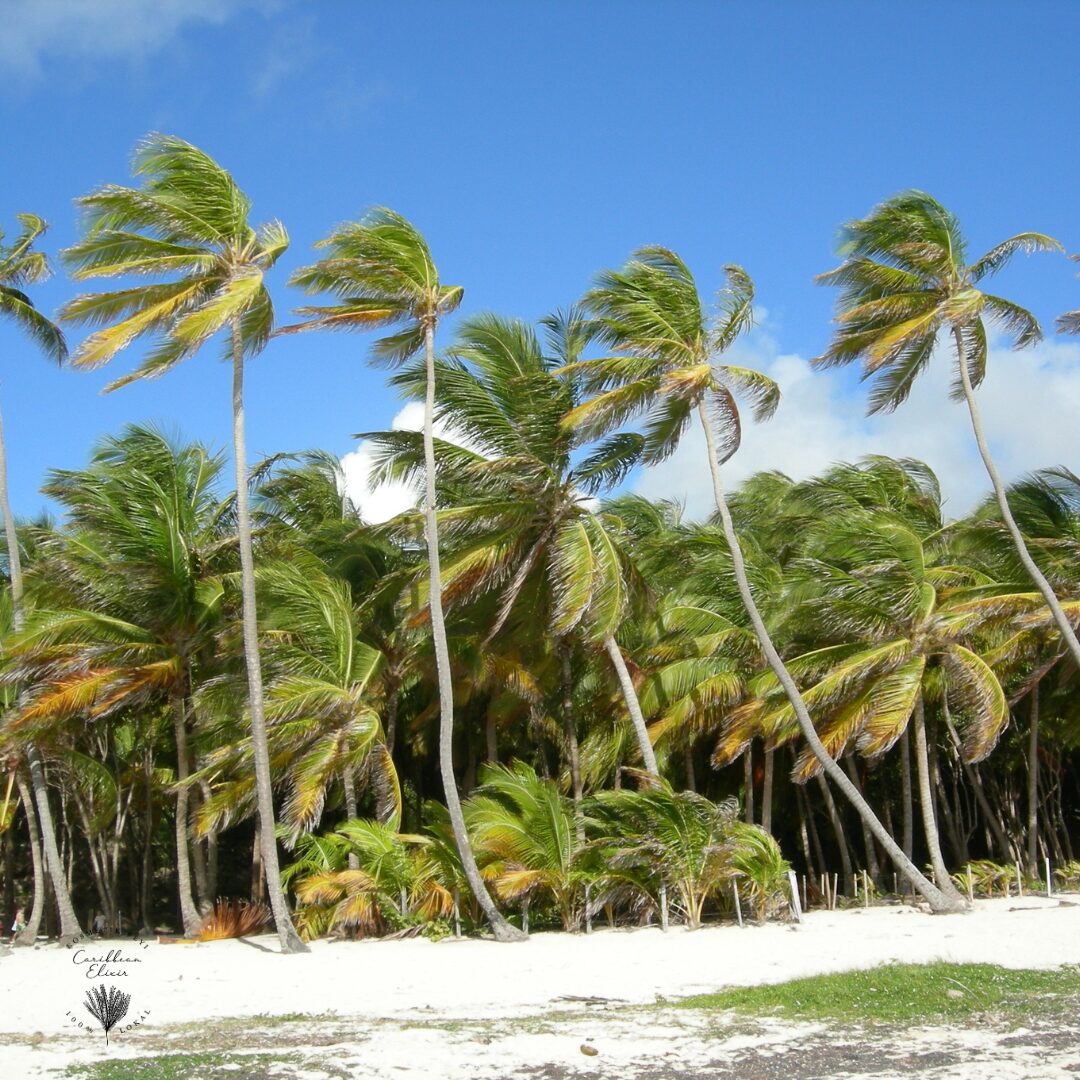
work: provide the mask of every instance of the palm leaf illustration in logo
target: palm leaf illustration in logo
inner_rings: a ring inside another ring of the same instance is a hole
[[[127,1014],[132,996],[121,991],[114,986],[106,987],[99,985],[87,991],[84,1006],[100,1023],[105,1033],[107,1045],[109,1040],[109,1031]]]

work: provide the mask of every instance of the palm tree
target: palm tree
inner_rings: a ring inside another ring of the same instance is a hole
[[[447,505],[439,513],[455,543],[443,575],[444,597],[452,602],[498,592],[498,605],[484,641],[490,644],[513,617],[524,626],[534,627],[537,610],[543,610],[556,636],[564,697],[570,689],[564,668],[575,637],[601,644],[613,665],[647,772],[658,776],[656,760],[626,660],[616,639],[634,591],[641,592],[641,582],[619,538],[619,515],[593,509],[595,497],[621,479],[635,463],[641,439],[619,435],[575,459],[576,441],[561,421],[578,398],[576,379],[559,377],[559,364],[568,361],[564,342],[583,339],[579,314],[573,312],[545,319],[554,355],[546,355],[533,328],[519,320],[484,314],[464,322],[447,357],[436,363],[439,397],[436,418],[471,444],[463,447],[440,439],[436,446],[436,465]],[[376,479],[416,479],[422,462],[415,432],[367,433],[376,448]],[[580,806],[581,786],[576,731],[564,703],[564,728],[575,800]],[[393,381],[415,395],[424,388],[425,376],[417,365],[405,368]]]
[[[4,245],[4,234],[0,232],[0,312],[28,334],[46,356],[61,365],[67,358],[67,347],[63,334],[55,324],[38,311],[24,289],[28,285],[39,283],[50,275],[50,267],[44,254],[34,250],[35,241],[46,231],[46,223],[34,214],[19,214],[21,232],[12,244]],[[59,909],[62,937],[69,940],[81,932],[68,894],[59,853],[41,758],[33,742],[27,742],[25,750],[37,811],[40,817],[44,850]],[[0,419],[0,510],[3,514],[12,600],[14,629],[20,629],[23,622],[23,582],[20,550],[8,492],[6,448]]]
[[[469,843],[454,774],[452,757],[454,714],[452,676],[443,609],[436,499],[436,483],[433,422],[435,403],[435,335],[440,318],[458,308],[464,291],[460,286],[442,285],[425,238],[404,217],[386,208],[373,210],[363,220],[340,227],[318,246],[329,250],[324,259],[295,273],[291,280],[311,293],[329,292],[339,300],[331,306],[301,308],[308,321],[288,330],[399,327],[398,332],[380,338],[372,349],[378,361],[398,365],[424,349],[426,382],[424,424],[425,499],[424,508],[430,587],[430,612],[439,688],[440,718],[440,767],[446,800],[462,862],[472,890],[498,941],[520,940],[525,936],[506,921],[487,893]]]
[[[155,701],[167,701],[172,718],[177,764],[175,839],[180,910],[186,936],[195,936],[202,920],[193,897],[188,835],[190,753],[187,734],[195,718],[194,690],[212,662],[223,597],[221,550],[232,543],[226,513],[213,488],[223,462],[199,444],[177,444],[155,429],[134,426],[100,443],[87,470],[52,472],[44,490],[66,509],[68,528],[45,537],[31,583],[37,591],[36,611],[12,645],[13,658],[33,687],[17,721],[64,723],[75,717],[102,718],[136,706],[143,717]]]
[[[1023,232],[1002,241],[972,263],[966,263],[966,245],[957,219],[927,193],[909,190],[879,205],[865,218],[845,225],[841,266],[818,277],[819,282],[839,287],[837,331],[827,351],[815,360],[816,367],[844,366],[857,360],[863,361],[863,377],[875,382],[869,397],[869,413],[891,412],[906,400],[916,377],[927,368],[942,331],[951,335],[956,354],[956,373],[951,396],[965,399],[980,456],[992,483],[1000,513],[1025,570],[1042,595],[1074,660],[1080,665],[1080,642],[1052,587],[1032,557],[1009,505],[1006,489],[990,453],[974,391],[985,378],[988,353],[985,319],[1001,329],[1018,349],[1038,342],[1043,334],[1035,317],[1023,307],[979,288],[982,281],[1000,271],[1018,251],[1063,251],[1058,241],[1037,232]],[[1066,316],[1064,329],[1073,326]]]
[[[720,468],[736,451],[742,438],[737,393],[753,402],[757,420],[769,418],[779,402],[779,389],[770,378],[752,369],[720,364],[717,359],[752,322],[753,282],[738,266],[726,267],[727,283],[714,319],[706,314],[690,269],[673,251],[655,246],[640,249],[622,270],[604,272],[586,298],[586,306],[602,321],[607,336],[620,355],[575,364],[597,396],[574,409],[566,422],[593,434],[608,430],[647,410],[643,455],[645,462],[657,462],[672,453],[695,410],[704,431],[715,500],[741,598],[765,657],[791,702],[806,741],[830,778],[837,784],[904,875],[937,911],[953,910],[958,906],[935,887],[902,852],[847,775],[824,748],[798,689],[773,642],[753,596],[741,548],[723,490]]]
[[[63,255],[77,280],[142,274],[167,281],[81,296],[66,304],[61,317],[98,327],[76,350],[72,363],[84,369],[100,368],[136,339],[148,334],[159,339],[136,370],[109,385],[110,391],[135,380],[159,376],[193,355],[220,333],[227,333],[232,367],[232,407],[238,541],[241,566],[243,644],[246,669],[264,864],[270,902],[283,953],[307,951],[292,925],[280,879],[260,663],[244,425],[243,387],[245,359],[260,352],[273,330],[273,306],[264,278],[288,245],[288,234],[278,221],[254,228],[247,222],[251,203],[229,174],[208,155],[178,137],[153,134],[137,149],[132,170],[144,181],[140,188],[107,185],[77,200],[85,215],[86,235]]]

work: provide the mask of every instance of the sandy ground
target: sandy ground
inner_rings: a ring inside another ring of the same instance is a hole
[[[1080,963],[1080,897],[980,901],[970,915],[934,917],[907,906],[810,913],[802,924],[661,931],[654,929],[599,931],[588,937],[549,933],[512,946],[474,940],[315,943],[309,955],[286,957],[276,954],[276,937],[181,946],[121,941],[20,949],[0,957],[0,1072],[7,1078],[51,1075],[73,1063],[137,1057],[200,1045],[257,1055],[260,1050],[296,1052],[291,1064],[272,1066],[256,1057],[232,1076],[459,1078],[546,1078],[581,1077],[860,1076],[1068,1076],[1080,1071],[1077,1033],[1054,1029],[1030,1032],[935,1030],[867,1042],[815,1026],[767,1021],[752,1028],[712,1014],[666,1008],[662,1001],[734,985],[771,982],[894,961],[984,962],[1028,968]],[[131,993],[129,1012],[106,1050],[100,1029],[81,1005],[86,990],[99,981]]]

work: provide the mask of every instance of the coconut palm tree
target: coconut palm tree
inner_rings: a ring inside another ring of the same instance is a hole
[[[1001,242],[970,264],[966,260],[966,244],[957,218],[924,191],[907,191],[875,207],[867,217],[845,225],[841,266],[818,277],[818,282],[839,287],[837,330],[827,351],[813,362],[821,369],[863,361],[863,378],[873,380],[868,412],[891,412],[907,399],[915,379],[926,369],[942,334],[951,336],[956,356],[952,397],[965,400],[978,450],[992,484],[998,508],[1026,572],[1041,593],[1075,662],[1080,665],[1080,640],[1045,575],[1034,560],[1012,512],[1004,484],[991,455],[974,392],[985,378],[988,355],[986,320],[1010,337],[1014,348],[1027,347],[1041,340],[1042,332],[1036,317],[1018,304],[982,290],[979,285],[1002,269],[1017,252],[1063,251],[1058,241],[1037,232],[1022,232]]]
[[[177,759],[175,836],[180,908],[185,934],[194,936],[202,920],[192,895],[188,813],[189,731],[194,721],[193,690],[212,662],[223,597],[221,550],[232,541],[226,513],[213,488],[223,462],[199,444],[178,444],[154,429],[134,426],[98,445],[88,469],[52,472],[44,488],[67,512],[67,529],[46,536],[30,582],[38,602],[24,631],[13,638],[12,659],[32,687],[15,722],[65,724],[76,718],[104,719],[135,707],[142,717],[157,702],[167,702],[172,716]]]
[[[67,346],[61,330],[35,307],[25,288],[49,278],[50,268],[45,254],[34,249],[35,242],[45,233],[46,223],[34,214],[19,214],[21,232],[11,244],[4,244],[4,235],[0,232],[0,313],[25,332],[47,357],[62,365],[67,360]],[[26,742],[25,750],[35,802],[40,819],[45,856],[60,914],[62,937],[69,939],[81,933],[68,893],[59,853],[41,758],[33,742]],[[21,554],[8,492],[6,448],[0,419],[0,510],[3,514],[12,600],[14,629],[20,629],[24,618]]]
[[[791,702],[803,734],[811,750],[898,867],[936,911],[955,910],[957,906],[924,876],[899,848],[851,780],[823,746],[799,690],[771,638],[753,595],[740,544],[724,494],[720,468],[736,452],[742,437],[737,394],[750,399],[757,419],[768,419],[779,402],[779,390],[773,381],[756,370],[719,363],[720,356],[752,322],[753,282],[738,266],[726,267],[727,281],[715,317],[708,316],[689,268],[673,251],[657,247],[642,248],[622,270],[603,272],[584,303],[603,324],[606,336],[619,355],[576,363],[587,385],[598,394],[572,411],[565,422],[592,434],[607,431],[646,411],[643,459],[655,463],[672,453],[695,412],[704,432],[714,496],[742,602],[766,659]]]
[[[178,137],[153,134],[136,150],[133,172],[144,181],[139,189],[109,184],[77,200],[84,214],[85,236],[63,254],[76,280],[133,275],[166,279],[156,283],[79,296],[63,307],[62,318],[98,328],[80,344],[72,358],[75,366],[89,370],[104,365],[135,340],[148,335],[158,340],[135,371],[111,383],[108,391],[140,379],[159,376],[193,355],[219,334],[225,335],[232,366],[232,408],[238,542],[241,566],[242,626],[264,863],[270,902],[283,953],[307,951],[292,925],[280,879],[259,650],[245,439],[243,392],[245,360],[263,350],[273,329],[273,307],[264,277],[288,246],[287,230],[277,221],[255,228],[249,224],[250,201],[227,172],[207,154]]]
[[[299,310],[306,322],[286,329],[368,329],[396,327],[398,331],[378,339],[372,349],[377,360],[399,365],[423,350],[425,361],[425,406],[423,436],[425,472],[424,512],[430,586],[430,613],[438,679],[440,710],[440,767],[446,800],[463,864],[471,887],[498,941],[520,940],[525,936],[506,921],[487,893],[471,850],[458,795],[452,757],[454,714],[452,676],[443,609],[438,527],[436,512],[436,480],[433,423],[436,393],[435,364],[435,335],[440,319],[460,306],[463,288],[442,284],[426,241],[410,222],[391,210],[382,208],[371,211],[363,220],[341,226],[318,245],[329,253],[323,259],[296,272],[290,281],[312,293],[331,293],[338,301],[328,306],[310,306]]]
[[[619,516],[594,509],[596,496],[625,476],[635,461],[642,440],[635,436],[617,436],[575,458],[575,438],[561,421],[578,398],[576,379],[558,377],[558,366],[567,360],[564,342],[584,339],[577,312],[547,319],[553,355],[546,354],[534,329],[520,320],[482,314],[464,322],[447,357],[435,364],[440,394],[435,418],[469,445],[437,440],[436,462],[445,504],[439,515],[455,546],[444,567],[443,596],[451,602],[497,593],[499,603],[484,641],[492,642],[512,618],[520,625],[534,626],[538,610],[544,613],[555,635],[566,696],[565,662],[574,638],[599,643],[612,661],[647,773],[659,774],[632,677],[616,637],[635,590],[643,586],[619,538]],[[375,479],[415,480],[423,464],[415,432],[366,433],[375,446]],[[564,706],[564,728],[575,800],[580,804],[581,788],[576,731]],[[393,381],[408,393],[418,394],[424,386],[424,372],[416,365],[403,369]]]

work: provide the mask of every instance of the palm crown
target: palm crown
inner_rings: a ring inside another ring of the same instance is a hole
[[[940,331],[949,329],[964,352],[973,387],[984,378],[987,354],[986,318],[1010,337],[1016,349],[1038,342],[1043,332],[1032,313],[1005,298],[982,291],[978,286],[1005,266],[1017,251],[1062,250],[1057,241],[1038,232],[1023,232],[1006,239],[969,264],[958,220],[929,194],[911,190],[882,203],[865,218],[846,225],[841,251],[845,259],[839,267],[818,277],[819,283],[839,286],[837,330],[828,350],[814,361],[818,367],[842,366],[861,358],[864,378],[875,380],[869,399],[869,412],[893,411],[908,397],[914,380],[928,365]],[[953,386],[953,397],[962,397],[962,385],[958,376]]]
[[[753,281],[740,266],[725,266],[727,285],[720,293],[713,317],[704,310],[693,275],[679,256],[665,248],[652,246],[639,249],[621,270],[603,272],[585,299],[585,306],[596,316],[604,336],[618,349],[621,355],[578,362],[571,367],[582,374],[585,390],[598,395],[573,409],[566,423],[590,436],[615,428],[642,412],[648,413],[642,459],[652,464],[673,452],[694,411],[704,403],[711,404],[721,463],[737,450],[742,432],[735,395],[746,395],[755,407],[755,419],[766,420],[779,404],[779,389],[770,378],[749,368],[717,364],[717,359],[752,322]]]
[[[16,215],[23,229],[11,245],[4,245],[4,234],[0,231],[0,314],[6,315],[29,334],[47,356],[59,363],[67,359],[67,347],[62,333],[56,325],[37,310],[24,290],[25,286],[38,283],[50,277],[50,269],[45,253],[33,250],[34,242],[46,231],[46,223],[36,215],[26,213]]]
[[[127,275],[152,276],[165,281],[119,290],[79,296],[63,307],[62,318],[99,328],[78,347],[72,361],[81,368],[96,368],[110,361],[117,352],[145,334],[158,335],[161,339],[133,373],[109,385],[110,391],[137,379],[158,376],[190,356],[218,332],[230,326],[248,356],[263,348],[273,329],[273,305],[263,277],[289,245],[286,230],[277,220],[254,229],[247,221],[252,204],[228,173],[205,153],[176,136],[150,135],[136,151],[132,170],[145,181],[140,189],[108,184],[77,201],[87,217],[85,237],[62,253],[76,280]]]
[[[297,313],[307,317],[303,323],[282,329],[286,333],[312,329],[350,330],[398,327],[398,331],[379,339],[372,348],[375,358],[394,365],[414,355],[423,346],[425,329],[460,305],[463,287],[441,285],[436,267],[424,237],[406,218],[387,208],[374,208],[359,222],[343,224],[316,246],[329,252],[325,258],[296,272],[289,281],[311,293],[326,292],[339,299],[335,304],[300,308]]]

